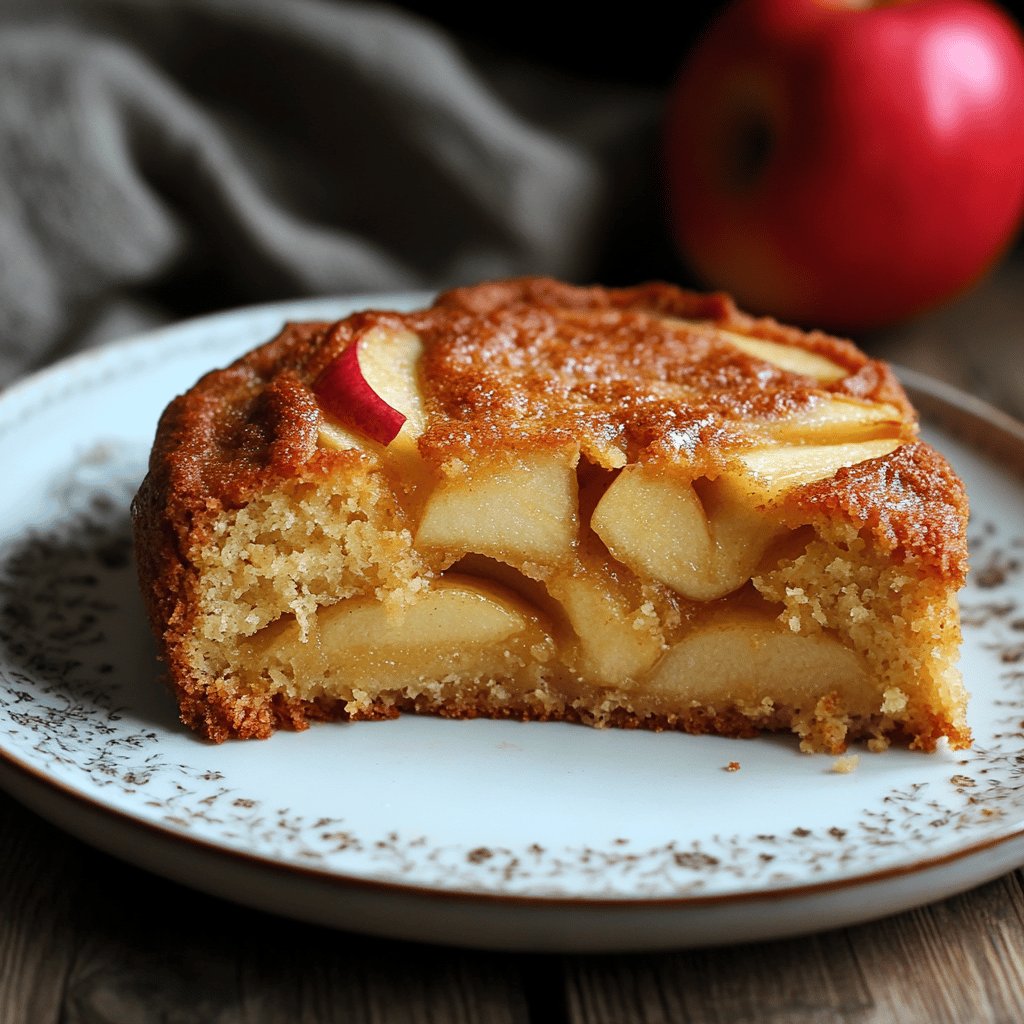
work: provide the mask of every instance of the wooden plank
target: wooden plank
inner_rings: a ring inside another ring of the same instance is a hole
[[[354,1024],[531,1024],[515,958],[361,937],[282,919],[229,904],[163,880],[81,845],[0,795],[0,1024],[192,1024],[198,1020],[215,1024]]]
[[[74,931],[70,890],[76,886],[75,843],[15,803],[12,799],[0,792],[0,1024],[56,1024],[59,1018],[64,984],[74,953]]]
[[[875,926],[851,930],[851,942],[864,975],[871,980],[875,1010],[864,1020],[873,1024],[894,1020],[927,1021],[968,1021],[982,1024],[1024,1020],[1024,929],[1021,922],[1024,899],[1019,875],[1009,875],[977,890],[928,907],[897,916]]]
[[[1024,898],[1019,877],[1011,875],[968,894],[871,924],[798,939],[752,945],[646,956],[573,958],[567,962],[568,1019],[575,1024],[673,1024],[878,1024],[940,1022],[983,1024],[1024,1020]]]
[[[654,955],[571,960],[569,967],[569,1020],[577,1024],[623,1024],[674,1024],[681,1021],[708,1024],[762,1024],[780,1022],[834,1024],[852,1019],[870,1007],[870,996],[850,948],[841,932],[806,939]]]
[[[365,1021],[375,1024],[528,1024],[525,1006],[515,986],[515,975],[490,957],[355,936],[282,920],[182,891],[157,901],[152,913],[115,915],[92,935],[68,982],[65,1024],[93,1024],[97,1021],[173,1024],[200,1021],[222,1024],[348,1024]],[[157,888],[174,889],[169,883],[157,883]]]
[[[529,1024],[526,1005],[519,991],[514,966],[493,955],[375,939],[279,921],[256,914],[285,937],[287,949],[267,947],[246,957],[244,1021],[322,1024],[350,1024],[363,1021],[384,1024]]]

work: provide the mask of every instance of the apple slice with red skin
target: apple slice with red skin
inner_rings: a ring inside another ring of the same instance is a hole
[[[421,386],[419,369],[424,347],[418,334],[394,324],[378,323],[360,332],[347,349],[318,377],[313,386],[322,407],[317,441],[322,448],[334,451],[357,451],[379,461],[404,505],[418,519],[418,508],[434,488],[433,476],[421,457],[417,442],[427,425],[426,399]]]
[[[362,336],[358,336],[318,377],[312,387],[322,409],[385,447],[394,441],[408,417],[384,400],[368,382],[360,364],[359,351]]]

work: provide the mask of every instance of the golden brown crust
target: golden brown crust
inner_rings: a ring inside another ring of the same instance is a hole
[[[666,283],[656,282],[625,288],[580,287],[544,278],[522,278],[451,290],[439,295],[434,307],[459,309],[478,315],[493,315],[516,308],[591,311],[642,311],[663,316],[706,321],[720,328],[801,348],[823,355],[847,369],[850,375],[829,390],[867,400],[893,403],[911,420],[914,414],[903,390],[888,366],[880,361],[870,359],[849,340],[833,337],[819,331],[806,332],[780,323],[769,317],[756,318],[739,311],[730,297],[723,293],[695,293]],[[719,384],[713,373],[708,373],[708,383]]]
[[[912,552],[925,566],[958,588],[965,582],[968,505],[964,486],[945,459],[922,441],[903,445],[884,458],[873,459],[839,470],[834,477],[805,485],[788,495],[785,508],[794,522],[803,523],[824,520],[849,522],[868,532],[885,551]]]
[[[699,295],[665,284],[650,284],[628,289],[580,288],[544,279],[524,279],[447,292],[439,297],[430,318],[419,325],[427,346],[423,375],[436,415],[420,446],[426,456],[439,460],[488,449],[579,439],[597,444],[609,436],[620,438],[631,462],[668,457],[689,460],[697,471],[719,464],[727,452],[751,443],[743,425],[750,420],[782,418],[815,403],[825,394],[847,394],[864,401],[892,402],[913,429],[914,415],[901,388],[883,364],[870,360],[851,343],[817,333],[809,334],[739,313],[726,295]],[[737,332],[817,352],[848,370],[848,376],[830,388],[741,352],[706,327]],[[681,449],[675,438],[696,438],[700,443]]]

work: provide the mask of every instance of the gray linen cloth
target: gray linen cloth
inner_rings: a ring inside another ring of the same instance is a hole
[[[651,91],[598,85],[531,68],[494,53],[472,52],[424,20],[384,5],[288,0],[31,0],[0,0],[0,386],[57,356],[149,325],[212,309],[290,297],[451,285],[494,276],[543,272],[578,280],[592,277],[631,217],[651,216],[659,96]]]

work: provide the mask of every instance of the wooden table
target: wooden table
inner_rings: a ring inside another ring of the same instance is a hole
[[[817,1024],[947,1021],[971,1024],[1024,1021],[1024,895],[1020,871],[958,897],[881,921],[793,940],[717,949],[627,956],[512,955],[420,946],[331,931],[242,909],[144,873],[83,846],[0,793],[0,1024],[144,1024],[148,1022],[246,1022],[416,1024],[666,1024],[670,1022]],[[1024,335],[1018,323],[1024,308],[1024,259],[1018,257],[963,300],[908,327],[863,340],[874,353],[956,383],[1024,418]]]

